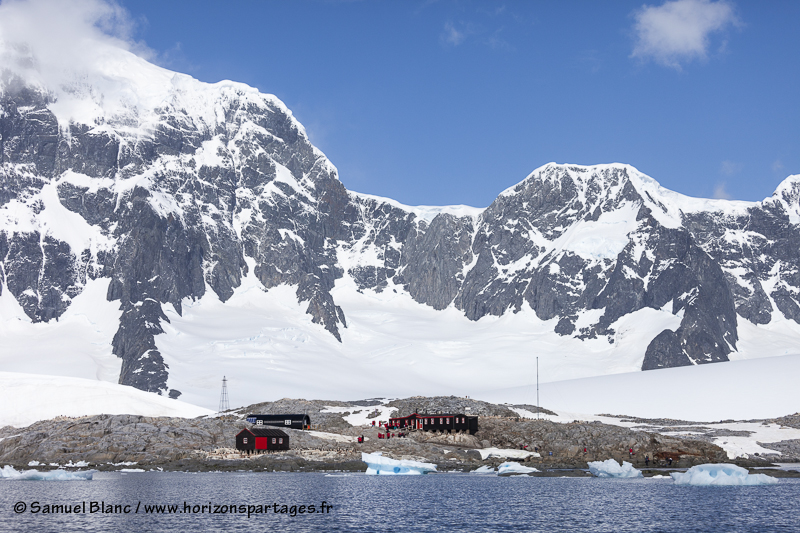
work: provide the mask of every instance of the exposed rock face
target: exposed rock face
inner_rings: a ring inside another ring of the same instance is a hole
[[[340,340],[347,313],[330,294],[336,280],[349,275],[361,290],[406,290],[415,301],[440,310],[452,305],[472,320],[531,308],[541,320],[557,319],[555,332],[584,339],[603,337],[613,343],[615,321],[644,308],[665,309],[680,317],[680,327],[662,331],[644,347],[643,369],[725,361],[737,345],[737,318],[765,325],[777,314],[800,323],[800,177],[789,177],[769,200],[748,205],[688,199],[660,188],[655,182],[625,164],[590,167],[546,165],[500,196],[477,216],[440,213],[428,221],[413,209],[345,190],[329,160],[310,143],[302,127],[279,100],[237,83],[207,85],[177,74],[166,80],[159,69],[156,84],[164,96],[155,108],[132,105],[83,120],[56,116],[54,93],[5,71],[0,78],[0,291],[9,291],[33,321],[50,321],[61,316],[89,279],[111,278],[107,299],[119,302],[122,314],[112,351],[123,360],[120,383],[167,394],[168,368],[155,344],[170,305],[180,314],[183,300],[200,298],[210,288],[224,303],[251,269],[265,289],[288,283],[314,321]],[[600,310],[591,323],[578,319]]]
[[[585,461],[611,458],[643,464],[645,455],[659,459],[673,458],[677,466],[685,467],[706,462],[723,462],[729,460],[726,453],[719,447],[711,443],[693,439],[683,439],[594,422],[561,424],[548,421],[531,421],[518,422],[501,419],[481,419],[480,427],[476,437],[490,441],[492,445],[501,448],[518,448],[522,445],[528,445],[530,449],[536,447],[548,458],[551,451],[557,456]],[[632,447],[636,455],[630,456],[628,452]]]
[[[677,466],[690,466],[697,463],[729,461],[723,451],[713,444],[700,440],[674,438],[595,422],[562,424],[543,421],[480,417],[477,435],[414,432],[403,438],[379,439],[378,433],[385,430],[369,427],[328,427],[329,435],[282,428],[290,437],[290,451],[270,461],[227,462],[214,460],[215,450],[224,449],[234,453],[235,436],[242,428],[251,426],[240,420],[162,418],[125,415],[98,415],[84,418],[45,420],[23,429],[0,428],[0,462],[23,468],[34,460],[45,465],[87,462],[92,468],[111,469],[135,463],[138,468],[161,467],[180,470],[259,469],[266,467],[270,470],[341,469],[343,463],[356,462],[344,468],[364,471],[365,466],[360,461],[360,453],[381,451],[389,456],[436,462],[442,469],[470,469],[482,463],[497,464],[505,459],[482,460],[475,448],[491,446],[518,450],[521,444],[540,447],[543,457],[532,460],[554,466],[585,468],[587,460],[611,457],[628,460],[627,448],[634,447],[641,461],[645,453],[658,458],[673,457]],[[361,435],[368,439],[364,444],[355,444],[355,437]]]

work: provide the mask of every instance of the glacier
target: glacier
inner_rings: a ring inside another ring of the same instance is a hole
[[[603,478],[632,478],[643,477],[642,473],[634,467],[631,463],[624,461],[620,464],[613,459],[608,459],[604,461],[594,461],[588,462],[589,469],[592,475]]]
[[[764,474],[749,474],[747,469],[731,464],[704,464],[692,467],[684,473],[674,473],[670,474],[676,485],[711,486],[747,486],[777,484],[777,479]]]
[[[368,453],[362,452],[362,461],[367,463],[366,475],[419,475],[431,472],[435,472],[437,468],[435,464],[409,460],[397,460],[382,456],[382,452]]]

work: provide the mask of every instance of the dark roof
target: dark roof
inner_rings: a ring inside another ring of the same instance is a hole
[[[466,417],[468,418],[475,417],[475,415],[470,415],[462,413],[414,413],[401,417],[390,417],[390,420],[404,419],[413,417],[424,418],[447,417]]]
[[[250,414],[245,418],[255,418],[260,419],[264,421],[283,421],[287,419],[294,420],[303,420],[307,418],[310,419],[310,417],[306,414]]]
[[[257,437],[289,437],[286,433],[281,430],[272,428],[245,428],[237,434],[237,436],[242,433],[246,431],[252,434]]]

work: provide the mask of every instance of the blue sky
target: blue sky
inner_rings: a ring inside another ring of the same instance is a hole
[[[513,2],[466,1],[256,1],[222,2],[120,0],[135,24],[133,36],[154,51],[158,63],[208,82],[230,79],[244,82],[281,98],[304,124],[313,142],[330,157],[348,189],[390,197],[407,204],[450,204],[487,205],[503,190],[521,180],[535,168],[551,161],[583,164],[629,162],[670,189],[693,196],[759,200],[770,195],[783,178],[800,170],[800,1],[743,2],[702,0]]]

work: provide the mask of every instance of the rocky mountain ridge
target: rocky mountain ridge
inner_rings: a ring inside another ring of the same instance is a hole
[[[0,293],[9,292],[33,322],[57,321],[90,279],[110,278],[107,300],[118,301],[122,312],[112,350],[122,361],[119,383],[176,397],[181,393],[166,386],[169,370],[155,342],[167,321],[166,305],[181,313],[183,301],[200,299],[209,289],[226,302],[251,270],[265,289],[288,284],[314,322],[341,341],[348,314],[330,294],[337,280],[349,276],[361,291],[405,290],[417,303],[439,310],[455,307],[470,321],[530,309],[543,321],[553,320],[558,335],[613,341],[617,320],[642,309],[666,310],[679,325],[662,331],[643,346],[642,370],[723,361],[737,348],[739,320],[763,325],[778,317],[800,322],[800,176],[787,177],[771,198],[755,203],[692,199],[661,188],[655,181],[627,165],[545,165],[502,194],[485,210],[444,209],[428,211],[345,190],[334,166],[311,144],[302,126],[278,99],[237,83],[206,84],[162,69],[120,50],[118,61],[131,68],[105,72],[103,85],[87,76],[82,83],[53,89],[6,68],[0,77]]]

